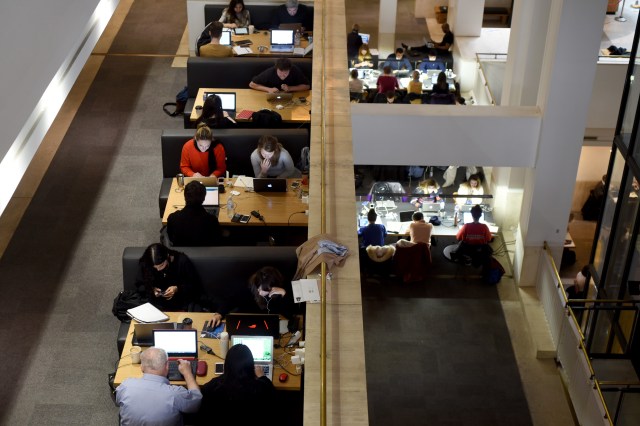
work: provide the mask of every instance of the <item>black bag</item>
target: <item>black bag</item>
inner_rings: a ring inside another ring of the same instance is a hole
[[[122,291],[118,294],[114,300],[112,310],[113,315],[117,317],[121,322],[130,322],[131,318],[127,314],[127,310],[141,305],[147,302],[140,296],[138,292],[133,290],[127,291]]]
[[[505,272],[505,269],[496,258],[492,256],[487,270],[485,274],[485,282],[488,284],[497,284],[501,279]]]
[[[176,96],[176,103],[171,102],[163,104],[163,109],[165,113],[172,117],[174,117],[184,113],[184,112],[188,98],[188,88],[186,85]],[[176,107],[174,112],[169,112],[168,106],[174,106]]]
[[[264,128],[273,128],[280,127],[282,123],[282,119],[281,115],[277,112],[266,109],[261,110],[257,111],[252,114],[252,121],[257,127]]]

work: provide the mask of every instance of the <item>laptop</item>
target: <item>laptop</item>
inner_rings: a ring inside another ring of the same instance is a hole
[[[167,353],[169,361],[169,372],[167,376],[169,380],[174,381],[184,380],[184,378],[178,370],[178,359],[182,359],[190,361],[192,371],[195,375],[197,365],[198,345],[197,329],[184,329],[182,330],[153,330],[153,346],[164,349]]]
[[[229,46],[231,46],[231,30],[223,30],[220,40],[220,45]]]
[[[161,323],[134,323],[134,333],[132,339],[132,345],[143,346],[152,346],[154,342],[153,330],[164,329],[170,329],[172,330],[176,328],[176,323],[172,322],[165,322]]]
[[[222,108],[231,118],[235,118],[236,112],[236,92],[205,92],[203,101],[210,96],[217,95],[221,100]]]
[[[275,93],[267,93],[267,101],[270,102],[282,103],[291,101],[293,98],[293,94],[288,92],[277,92]]]
[[[206,192],[205,199],[203,205],[205,208],[210,207],[215,207],[219,206],[219,192],[217,184],[216,186],[206,186]]]
[[[249,336],[270,336],[274,338],[279,338],[279,315],[275,314],[262,314],[240,313],[231,313],[226,316],[226,330],[230,336],[236,335]]]
[[[431,213],[435,213],[439,212],[440,208],[440,203],[427,202],[422,204],[422,211],[424,212]]]
[[[459,210],[461,213],[465,213],[470,212],[474,205],[470,204],[465,204],[460,206]]]
[[[238,27],[234,29],[235,36],[236,35],[247,35],[249,34],[248,29],[247,27]]]
[[[236,335],[231,338],[231,345],[244,344],[249,348],[253,356],[255,365],[257,368],[259,366],[263,368],[264,375],[271,380],[273,379],[273,362],[274,340],[273,336],[246,336]]]
[[[414,211],[401,211],[403,212],[399,212],[400,223],[401,222],[410,222],[412,221],[412,217],[414,213]]]
[[[301,23],[282,23],[278,26],[280,30],[291,30],[295,33],[296,31],[300,31],[302,34],[302,27],[303,27]]]
[[[363,44],[368,44],[370,39],[370,34],[363,33],[359,33],[360,36],[362,40]]]
[[[289,53],[293,52],[294,46],[294,30],[271,30],[271,46],[270,48],[271,52],[285,53]]]
[[[286,179],[282,178],[253,178],[253,184],[254,192],[286,192],[287,187],[287,183]]]

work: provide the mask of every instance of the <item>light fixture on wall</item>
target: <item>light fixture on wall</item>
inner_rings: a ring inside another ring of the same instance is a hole
[[[620,11],[620,15],[614,18],[616,21],[621,22],[626,22],[627,20],[624,16],[623,18],[623,13],[626,1],[627,0],[623,0],[623,4],[621,9]]]

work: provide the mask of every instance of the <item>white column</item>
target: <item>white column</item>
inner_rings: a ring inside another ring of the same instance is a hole
[[[521,265],[513,265],[520,268],[520,285],[535,285],[538,261],[544,241],[548,242],[554,253],[554,258],[559,266],[572,198],[573,192],[596,68],[605,10],[606,0],[552,0],[537,103],[543,114],[536,164],[535,169],[528,169],[525,178],[525,190],[520,227],[523,239],[524,253]]]
[[[380,0],[379,17],[378,49],[380,54],[380,60],[384,59],[389,54],[395,51],[395,38],[396,26],[397,4],[397,0]]]
[[[480,36],[481,34],[485,0],[450,0],[447,19],[453,33],[457,36]]]

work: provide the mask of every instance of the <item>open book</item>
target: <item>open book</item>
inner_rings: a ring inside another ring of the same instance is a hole
[[[127,315],[139,322],[143,323],[162,322],[166,321],[170,318],[150,303],[146,303],[137,307],[127,310]]]

